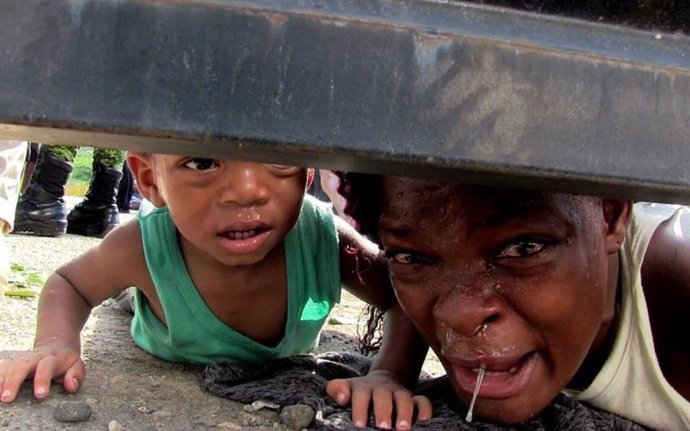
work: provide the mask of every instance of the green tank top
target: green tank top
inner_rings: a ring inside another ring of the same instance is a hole
[[[288,286],[287,318],[283,338],[276,346],[265,346],[234,330],[214,315],[196,289],[189,274],[178,242],[177,231],[166,207],[139,216],[145,259],[166,317],[167,327],[154,315],[141,291],[136,290],[131,335],[138,346],[156,356],[169,361],[206,364],[224,360],[239,362],[261,362],[276,358],[308,353],[317,344],[320,331],[333,306],[340,300],[340,277],[337,235],[330,206],[306,195],[297,223],[284,240]]]

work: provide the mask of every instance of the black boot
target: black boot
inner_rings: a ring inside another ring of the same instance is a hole
[[[46,151],[41,151],[35,171],[28,187],[19,199],[16,208],[14,228],[14,233],[22,234],[54,237],[64,235],[67,227],[66,208],[63,198],[64,194],[64,187],[72,170],[72,163],[58,158]]]
[[[71,211],[67,217],[68,222],[67,233],[85,236],[102,237],[119,224],[119,216],[116,201],[116,194],[122,174],[119,170],[96,164],[90,185],[84,200]]]

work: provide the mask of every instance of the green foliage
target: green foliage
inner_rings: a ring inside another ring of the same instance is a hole
[[[18,299],[32,299],[37,298],[38,294],[37,292],[41,289],[45,282],[43,278],[39,273],[31,271],[27,271],[22,265],[13,263],[11,265],[11,274],[9,280],[11,288],[4,292],[5,296],[6,296]]]
[[[87,184],[90,182],[92,174],[93,147],[80,147],[77,152],[74,162],[74,167],[67,184]]]
[[[31,272],[26,274],[26,283],[28,286],[32,286],[41,287],[45,282],[41,276],[37,273],[35,272]]]

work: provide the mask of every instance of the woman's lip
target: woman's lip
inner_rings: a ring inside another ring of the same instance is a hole
[[[534,372],[537,362],[537,354],[533,352],[511,361],[502,360],[494,362],[493,369],[491,363],[483,364],[486,370],[483,381],[478,394],[479,398],[491,398],[500,399],[516,396],[526,388]],[[451,363],[453,375],[459,388],[468,394],[472,394],[475,389],[479,365],[470,367],[464,365]]]

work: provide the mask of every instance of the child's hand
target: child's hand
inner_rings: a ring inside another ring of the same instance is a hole
[[[62,384],[68,392],[75,393],[85,378],[85,365],[78,352],[71,348],[61,345],[50,344],[36,347],[33,351],[25,352],[11,359],[5,359],[0,362],[0,401],[4,403],[10,403],[15,400],[20,386],[24,380],[33,376],[34,384],[34,394],[37,399],[45,399],[49,394],[52,379]]]
[[[432,405],[428,398],[421,396],[415,396],[394,378],[391,373],[381,370],[376,370],[363,377],[348,379],[336,379],[328,382],[326,391],[339,405],[345,405],[351,401],[352,405],[352,421],[357,428],[364,428],[367,423],[369,406],[373,400],[375,421],[378,428],[391,429],[393,409],[397,414],[395,428],[401,430],[410,429],[415,408],[417,409],[417,421],[429,420],[432,415]]]

